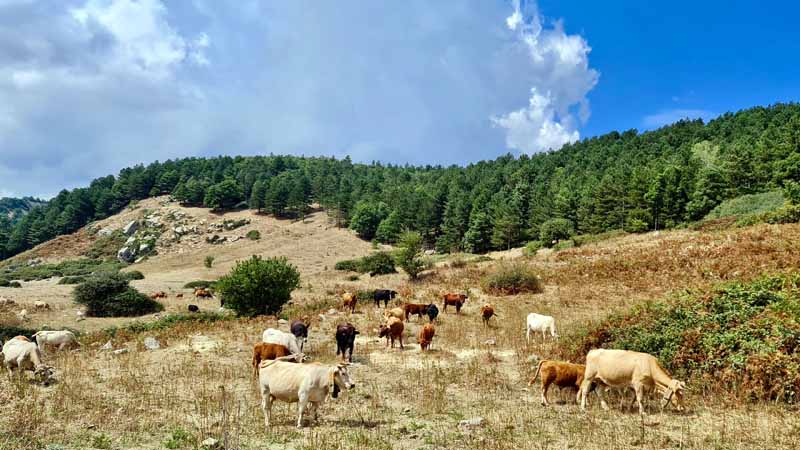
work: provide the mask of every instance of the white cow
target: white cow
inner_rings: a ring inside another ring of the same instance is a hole
[[[356,385],[350,380],[346,364],[339,364],[334,366],[324,365],[318,363],[300,364],[286,361],[290,356],[276,359],[262,361],[259,367],[259,385],[262,398],[261,406],[265,416],[265,427],[270,428],[271,410],[273,401],[278,400],[290,403],[298,402],[298,414],[297,427],[302,427],[303,414],[310,402],[315,421],[318,416],[318,410],[330,392],[333,398],[337,398],[340,390],[351,389]]]
[[[527,324],[526,339],[530,340],[531,332],[541,332],[542,334],[543,340],[546,339],[546,333],[548,330],[554,339],[558,337],[555,327],[555,321],[552,316],[542,315],[534,313],[530,313],[527,317]]]
[[[68,347],[75,348],[80,346],[75,335],[71,331],[65,330],[61,330],[59,331],[39,331],[33,335],[36,340],[38,347],[41,351],[45,351],[49,347],[56,347],[58,351]]]
[[[296,338],[292,333],[286,332],[271,328],[269,328],[263,332],[262,338],[263,342],[282,345],[288,348],[292,354],[296,355],[301,353],[301,348]]]
[[[607,411],[608,406],[602,396],[601,391],[608,387],[621,388],[632,387],[635,392],[640,414],[644,414],[644,407],[642,402],[645,392],[657,389],[662,394],[663,402],[662,407],[671,402],[680,410],[684,410],[683,401],[683,393],[686,387],[685,383],[676,379],[672,379],[660,365],[655,357],[649,354],[624,350],[594,349],[587,354],[586,363],[586,368],[580,392],[581,398],[581,409],[585,410],[586,399],[589,388],[593,381],[598,385],[597,394],[601,401],[601,406]]]
[[[10,306],[15,304],[15,302],[14,300],[3,297],[0,297],[0,306]]]
[[[13,374],[13,369],[24,370],[33,370],[36,378],[47,384],[51,381],[53,373],[53,369],[42,362],[42,357],[38,346],[23,336],[18,336],[11,339],[4,344],[2,350],[4,365],[8,372],[10,378]]]

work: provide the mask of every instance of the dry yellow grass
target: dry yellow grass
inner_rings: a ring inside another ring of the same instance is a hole
[[[186,324],[149,334],[116,337],[114,347],[131,349],[128,354],[114,355],[99,350],[100,337],[85,337],[82,352],[48,356],[58,370],[59,383],[48,388],[0,377],[0,449],[30,449],[55,444],[68,448],[161,449],[168,441],[178,448],[193,448],[206,437],[218,438],[233,449],[290,448],[315,449],[344,448],[490,448],[495,449],[594,448],[800,448],[800,418],[792,407],[764,404],[736,405],[716,393],[690,392],[688,414],[657,410],[655,400],[647,417],[618,407],[605,414],[594,401],[588,413],[580,413],[571,391],[549,409],[539,405],[539,386],[526,387],[533,370],[532,356],[557,357],[556,344],[538,339],[525,342],[525,314],[535,311],[555,316],[562,336],[609,311],[677,289],[707,287],[720,280],[750,277],[762,272],[797,267],[799,226],[761,226],[749,229],[706,233],[682,231],[627,237],[526,260],[544,279],[545,293],[502,297],[487,296],[477,289],[479,278],[497,262],[470,263],[458,269],[441,264],[413,284],[399,274],[345,282],[345,274],[331,270],[335,261],[369,253],[369,244],[357,240],[345,230],[325,229],[326,219],[319,213],[304,224],[256,217],[251,227],[261,230],[262,240],[214,247],[216,259],[213,269],[202,267],[207,248],[164,254],[136,266],[147,278],[133,283],[144,291],[168,291],[167,311],[181,311],[191,299],[175,299],[184,282],[198,278],[212,279],[228,271],[235,261],[253,254],[286,255],[302,270],[302,288],[293,294],[294,304],[286,309],[289,316],[311,315],[313,324],[307,353],[316,361],[335,362],[334,326],[350,320],[361,332],[355,350],[352,372],[358,387],[324,404],[319,423],[298,431],[294,426],[296,405],[275,404],[272,430],[265,431],[255,381],[251,378],[250,351],[265,327],[279,325],[267,318],[218,322],[208,325]],[[424,322],[413,318],[406,325],[406,350],[387,350],[375,331],[383,311],[362,300],[352,315],[341,310],[339,291],[390,287],[412,302],[437,301],[441,292],[470,290],[471,297],[460,314],[442,312],[431,352],[421,354],[414,338]],[[33,325],[66,325],[92,331],[123,322],[119,319],[90,319],[76,324],[68,288],[46,280],[0,293],[28,303],[43,298],[55,306],[52,312],[33,315]],[[499,317],[484,329],[477,311],[485,301],[493,303]],[[206,336],[219,346],[201,354],[192,349],[194,335]],[[146,335],[159,338],[164,348],[147,352],[141,343]],[[458,427],[459,420],[482,416],[486,423],[474,429]],[[216,309],[216,300],[195,302],[205,309]],[[173,439],[179,429],[186,431],[186,439]],[[497,253],[495,257],[516,258],[512,253]],[[327,315],[328,308],[338,308],[338,314]]]

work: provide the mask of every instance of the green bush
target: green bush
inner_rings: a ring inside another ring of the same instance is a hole
[[[10,281],[4,278],[0,278],[0,287],[8,287],[10,283]]]
[[[612,230],[606,232],[595,234],[586,234],[573,236],[571,240],[576,248],[584,245],[591,244],[599,242],[618,237],[624,236],[626,232],[622,230]]]
[[[83,254],[92,259],[115,258],[118,252],[125,244],[128,237],[120,230],[117,230],[108,235],[98,236],[89,249]]]
[[[204,258],[204,266],[207,268],[211,268],[216,257],[209,255]]]
[[[634,218],[635,219],[630,219],[626,221],[625,226],[625,231],[631,233],[644,233],[648,231],[649,227],[648,223],[643,220]]]
[[[402,234],[399,239],[399,245],[400,249],[397,254],[396,260],[397,264],[408,274],[410,279],[416,279],[420,273],[425,269],[425,264],[421,257],[422,255],[422,236],[417,232],[408,231]]]
[[[705,220],[710,220],[733,216],[741,217],[751,215],[756,215],[771,212],[783,207],[786,201],[783,191],[778,190],[755,194],[743,195],[723,202],[717,206],[705,216]]]
[[[27,281],[42,280],[54,277],[73,276],[85,276],[93,273],[106,272],[115,272],[126,266],[125,264],[117,261],[82,258],[83,259],[68,260],[55,264],[21,265],[3,269],[2,274],[3,278]]]
[[[335,264],[334,269],[342,271],[349,271],[361,273],[369,273],[373,276],[394,273],[396,273],[395,262],[391,255],[386,252],[378,252],[371,255],[356,259],[339,261]]]
[[[226,308],[231,309],[241,316],[254,316],[262,314],[276,314],[291,297],[291,292],[299,286],[300,275],[296,268],[288,262],[285,257],[264,259],[254,255],[251,259],[238,262],[230,274],[220,279],[216,284],[216,288]]]
[[[38,330],[19,327],[15,325],[11,324],[0,323],[0,342],[4,343],[8,340],[14,337],[23,335],[29,337],[38,331]]]
[[[535,256],[539,249],[543,248],[543,242],[536,240],[535,241],[531,241],[527,243],[522,253],[526,256]]]
[[[75,302],[86,307],[86,316],[97,317],[127,317],[138,316],[163,310],[163,306],[135,289],[129,286],[129,280],[120,273],[105,273],[91,276],[82,283],[76,286],[73,294]]]
[[[145,278],[144,274],[140,271],[136,270],[132,270],[134,271],[122,272],[120,273],[127,279],[132,281],[133,280],[141,280]]]
[[[9,281],[8,287],[13,288],[21,288],[22,286],[20,282],[18,281],[11,281],[10,283]]]
[[[558,251],[567,249],[572,248],[576,246],[574,241],[570,239],[571,240],[563,240],[554,245],[553,248],[554,251]]]
[[[772,212],[768,213],[764,216],[764,221],[771,224],[776,224],[795,223],[800,221],[800,206],[793,204],[787,204],[787,205]]]
[[[361,272],[361,263],[359,259],[355,259],[351,260],[345,260],[339,261],[335,264],[334,269],[337,270],[344,271]]]
[[[485,276],[481,281],[482,290],[486,293],[493,295],[513,295],[521,293],[539,293],[543,291],[543,287],[541,281],[532,268],[525,264],[519,263],[507,263],[501,265]]]
[[[568,239],[574,234],[574,225],[569,219],[557,218],[548,220],[541,225],[539,235],[544,246],[551,247],[557,241]]]
[[[86,276],[67,276],[61,278],[58,283],[60,285],[72,285],[82,283],[86,280]]]
[[[200,280],[189,282],[184,285],[184,288],[189,289],[196,289],[200,288],[205,289],[214,289],[216,281]]]
[[[254,240],[259,240],[261,237],[260,232],[257,230],[251,230],[247,232],[246,237],[251,240],[256,241]]]

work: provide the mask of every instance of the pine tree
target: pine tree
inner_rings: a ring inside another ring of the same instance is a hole
[[[258,179],[253,185],[251,191],[250,199],[248,204],[250,209],[255,209],[259,214],[265,206],[265,202],[266,184],[263,179]]]

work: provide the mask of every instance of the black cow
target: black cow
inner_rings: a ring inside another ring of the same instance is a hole
[[[432,303],[427,306],[426,314],[428,315],[430,322],[433,322],[437,317],[439,313],[439,309],[438,308],[435,304]]]
[[[199,311],[199,307],[196,305],[191,304],[189,305],[188,306],[188,311],[194,313]]]
[[[355,338],[359,333],[353,325],[349,322],[347,323],[339,324],[336,330],[337,356],[341,353],[343,361],[346,357],[347,352],[349,349],[349,362],[352,362],[352,356],[354,348]]]
[[[291,333],[295,336],[300,344],[301,351],[303,350],[305,342],[307,341],[309,324],[305,321],[300,319],[292,321],[290,328]]]
[[[388,307],[388,302],[396,297],[398,293],[393,290],[381,289],[374,291],[374,297],[375,306],[380,306],[380,301],[383,300],[384,302],[384,307]]]

